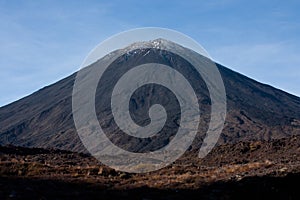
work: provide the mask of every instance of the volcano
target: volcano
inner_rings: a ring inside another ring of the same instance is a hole
[[[274,139],[286,138],[300,134],[300,98],[268,85],[260,83],[243,75],[233,71],[228,68],[216,63],[216,65],[223,79],[227,97],[227,115],[224,128],[218,141],[218,145],[226,143],[234,144],[239,142],[248,141],[270,141]],[[80,152],[86,151],[77,134],[73,119],[72,108],[72,94],[76,73],[69,76],[30,95],[10,104],[0,108],[0,144],[28,147],[50,148]],[[125,66],[134,65],[136,61],[143,59],[150,59],[154,58],[172,66],[179,65],[184,65],[178,56],[165,52],[163,53],[158,49],[153,48],[158,45],[167,45],[182,49],[182,51],[192,51],[166,40],[160,39],[143,43],[145,48],[135,48],[137,44],[133,44],[125,49],[116,50],[126,52],[118,60],[115,64]],[[207,127],[206,123],[208,118],[211,107],[211,102],[207,88],[204,82],[192,72],[186,72],[192,84],[198,85],[200,89],[198,99],[203,116],[202,124],[199,129],[197,136],[190,149],[197,149],[201,143]],[[153,144],[136,141],[131,150],[136,151],[142,151],[152,148]],[[118,135],[113,135],[112,140],[116,143],[122,145],[126,148],[129,142],[128,137],[118,137]],[[96,108],[101,107],[102,103],[101,99],[106,95],[104,87],[104,92],[96,92]],[[150,88],[149,95],[159,97],[164,95],[154,88]],[[134,102],[138,104],[149,100],[137,97]],[[101,65],[101,60],[98,61],[92,65]],[[116,76],[118,72],[111,72],[111,76]],[[162,141],[167,141],[169,136],[167,135]],[[106,86],[110,87],[109,81]],[[114,67],[118,70],[118,65]]]

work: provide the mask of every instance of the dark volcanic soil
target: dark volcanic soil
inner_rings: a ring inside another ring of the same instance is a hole
[[[130,199],[258,199],[299,199],[300,193],[297,182],[300,177],[300,136],[295,136],[290,138],[274,140],[270,142],[255,141],[251,142],[243,142],[233,145],[224,145],[217,147],[204,159],[197,159],[197,152],[190,152],[170,166],[155,172],[143,174],[130,174],[116,171],[104,166],[89,155],[57,150],[33,149],[9,146],[0,148],[0,199]]]

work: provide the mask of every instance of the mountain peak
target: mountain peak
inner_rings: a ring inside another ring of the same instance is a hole
[[[169,40],[161,38],[157,38],[157,39],[147,41],[143,41],[132,43],[132,44],[128,46],[123,49],[122,50],[127,52],[138,49],[152,48],[159,49],[164,48],[162,49],[178,46],[176,47],[180,46],[180,45],[173,42]]]

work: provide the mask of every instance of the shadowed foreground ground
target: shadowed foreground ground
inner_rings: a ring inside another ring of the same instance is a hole
[[[234,145],[226,145],[217,147],[205,158],[201,160],[195,156],[196,152],[190,152],[170,166],[155,172],[143,174],[130,174],[116,171],[104,166],[89,155],[57,150],[33,149],[9,146],[0,148],[0,199],[300,199],[300,193],[298,181],[300,180],[300,137],[292,137],[287,139],[276,140],[268,142],[245,142]]]
[[[9,177],[0,177],[1,191],[0,195],[1,199],[202,199],[285,199],[300,199],[300,193],[298,183],[300,179],[300,174],[289,174],[284,177],[270,177],[266,176],[260,177],[252,177],[246,178],[240,181],[216,182],[209,185],[205,185],[197,189],[162,189],[143,187],[123,190],[111,189],[103,189],[102,184],[92,184],[84,181],[72,182],[57,180]]]

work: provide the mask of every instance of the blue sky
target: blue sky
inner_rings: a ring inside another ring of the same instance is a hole
[[[133,28],[154,26],[173,29],[188,35],[197,41],[206,49],[213,59],[232,69],[264,83],[266,83],[294,94],[300,97],[300,1],[279,1],[275,0],[247,1],[239,0],[171,1],[143,1],[139,0],[135,1],[71,1],[64,0],[60,1],[28,0],[24,1],[6,0],[0,0],[0,106],[10,103],[60,79],[78,70],[86,55],[100,42],[112,35]]]

